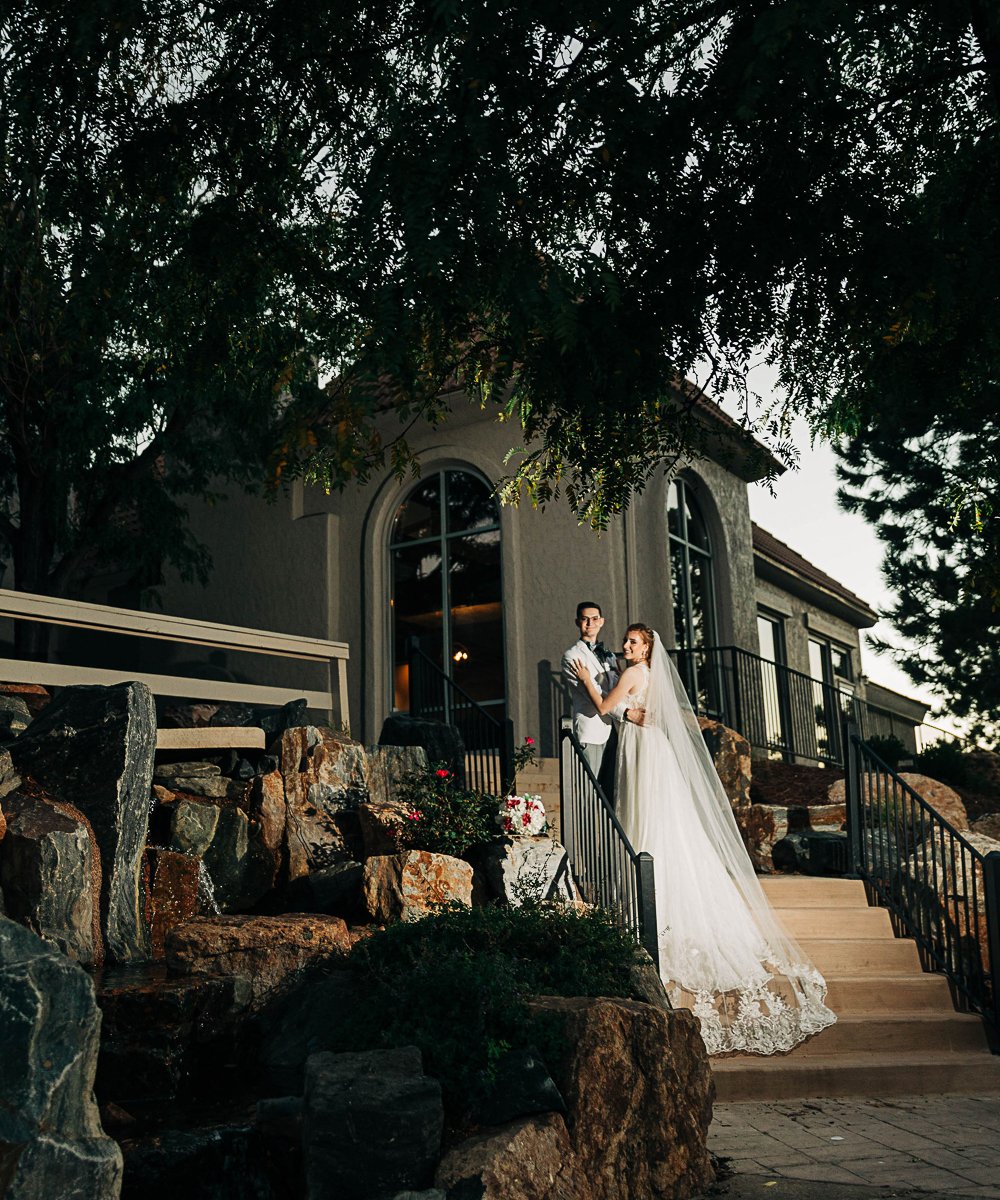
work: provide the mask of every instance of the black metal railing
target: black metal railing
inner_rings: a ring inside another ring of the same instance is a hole
[[[863,879],[871,899],[887,909],[902,932],[916,941],[925,969],[942,972],[948,979],[958,1007],[980,1013],[995,1030],[1000,1030],[1000,852],[981,853],[916,792],[863,741],[857,726],[849,723],[844,734],[848,753],[846,776],[848,839],[852,871]]]
[[[788,760],[807,761],[842,766],[846,760],[842,726],[845,718],[863,722],[863,706],[851,689],[812,677],[733,645],[673,651],[679,674],[697,714],[715,719],[741,733],[754,747]]]
[[[464,743],[464,773],[466,786],[495,795],[504,795],[515,782],[513,723],[510,718],[494,716],[480,703],[471,697],[420,649],[417,639],[411,639],[408,645],[409,689],[409,712],[415,717],[442,722],[457,727]]]
[[[649,853],[634,851],[572,730],[570,719],[562,721],[560,752],[560,831],[580,894],[586,902],[599,905],[613,914],[624,927],[630,930],[658,966],[658,953],[653,860]]]

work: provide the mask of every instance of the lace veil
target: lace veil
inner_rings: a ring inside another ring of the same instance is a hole
[[[655,634],[645,701],[645,724],[637,735],[648,749],[645,788],[655,787],[656,801],[641,804],[645,814],[641,848],[653,851],[658,889],[668,910],[657,904],[658,919],[668,927],[661,929],[661,970],[680,976],[667,980],[675,1002],[695,1009],[711,1054],[742,1049],[765,1053],[785,1050],[836,1020],[823,1003],[826,982],[780,925],[763,892],[681,679],[659,636]],[[660,731],[668,744],[643,738],[647,726]],[[665,792],[683,790],[686,802],[678,804]],[[682,842],[696,862],[684,863],[685,849],[672,843]]]

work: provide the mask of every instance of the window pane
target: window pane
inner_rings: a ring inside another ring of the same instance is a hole
[[[841,679],[850,681],[852,677],[850,654],[849,649],[836,645],[831,645],[831,653],[833,674]]]
[[[686,523],[687,539],[691,545],[696,546],[707,554],[710,552],[710,547],[707,528],[700,512],[689,490],[685,487],[684,491],[687,516]]]
[[[773,662],[777,662],[777,643],[775,623],[769,618],[759,614],[757,620],[760,653],[761,657]]]
[[[710,561],[699,556],[692,556],[690,562],[691,619],[694,645],[701,647],[714,646],[714,617],[712,601],[711,566]]]
[[[670,484],[668,492],[668,525],[669,533],[678,537],[683,536],[683,532],[680,508],[679,483],[675,481]]]
[[[679,546],[672,544],[670,558],[672,591],[674,612],[675,640],[679,649],[689,649],[688,608],[688,599],[689,585],[684,568],[684,553]]]
[[[827,647],[822,643],[809,639],[809,653],[810,673],[814,679],[822,680],[828,679],[827,660]]]
[[[453,539],[449,543],[449,581],[451,589],[452,649],[452,676],[474,699],[484,701],[504,699],[505,691],[499,530]]]
[[[443,664],[441,593],[441,557],[434,545],[426,546],[401,547],[393,551],[393,590],[394,654],[397,668],[407,662],[407,637],[418,636],[420,647],[437,665]],[[397,670],[397,690],[400,685]]]
[[[393,527],[392,538],[393,543],[438,536],[441,532],[440,511],[440,495],[441,477],[439,473],[419,484],[397,511]]]
[[[466,472],[453,471],[447,473],[446,492],[447,526],[449,533],[494,526],[499,524],[499,512],[497,503],[488,486],[476,477]]]

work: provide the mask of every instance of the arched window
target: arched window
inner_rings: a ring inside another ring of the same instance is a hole
[[[717,666],[705,651],[717,645],[717,629],[713,572],[713,548],[706,523],[690,486],[684,479],[675,479],[670,486],[668,496],[668,525],[675,636],[679,655],[679,668],[692,701],[701,712],[712,713],[717,711],[720,699],[715,679]]]
[[[395,708],[409,709],[408,639],[416,637],[421,649],[474,699],[501,717],[505,715],[505,659],[502,610],[501,541],[498,505],[488,484],[470,471],[448,469],[425,476],[398,507],[391,531],[392,618]]]

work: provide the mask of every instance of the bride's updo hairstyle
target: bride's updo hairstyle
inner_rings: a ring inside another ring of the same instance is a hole
[[[646,652],[644,660],[648,663],[651,657],[654,644],[654,631],[647,625],[643,623],[633,623],[628,626],[626,630],[626,634],[638,632],[646,647]]]

